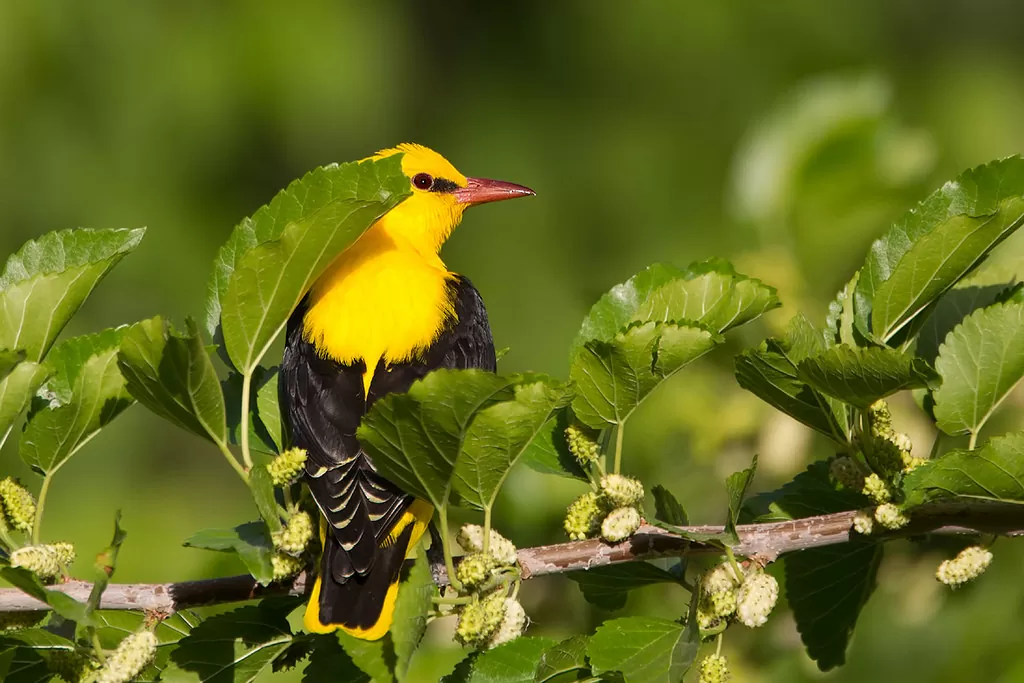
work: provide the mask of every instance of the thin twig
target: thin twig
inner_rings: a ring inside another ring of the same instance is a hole
[[[720,548],[712,544],[699,543],[650,525],[643,525],[635,535],[623,543],[609,544],[597,539],[523,549],[518,552],[522,579],[589,569],[600,566],[686,554],[720,554]],[[260,587],[250,575],[158,584],[111,584],[103,595],[100,609],[141,610],[167,614],[194,607],[250,600],[276,595],[303,595],[307,587],[305,574],[290,583]],[[774,561],[784,553],[844,543],[858,536],[852,530],[853,510],[797,520],[738,526],[739,543],[732,548],[736,554],[766,563]],[[973,502],[935,504],[916,510],[910,526],[877,537],[881,540],[929,534],[992,534],[1004,536],[1024,536],[1024,506]],[[16,588],[0,589],[0,612],[40,610],[47,607]],[[72,581],[53,588],[82,601],[86,600],[92,587],[89,582]],[[721,534],[723,526],[693,526],[680,528],[692,534]],[[432,566],[432,572],[438,585],[448,584],[447,570],[442,566]]]

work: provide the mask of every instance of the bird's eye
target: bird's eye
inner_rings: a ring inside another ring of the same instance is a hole
[[[432,176],[426,173],[419,173],[412,178],[412,182],[415,187],[422,190],[429,190],[433,184],[433,180]]]

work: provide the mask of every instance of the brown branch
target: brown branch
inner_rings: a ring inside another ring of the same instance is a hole
[[[695,542],[653,526],[645,525],[632,537],[623,543],[609,544],[596,539],[523,549],[518,552],[523,578],[530,578],[634,561],[701,553],[720,553],[721,549],[714,544]],[[163,584],[111,584],[103,595],[100,609],[139,610],[168,614],[193,607],[242,601],[277,595],[301,595],[306,592],[307,582],[304,573],[290,583],[262,587],[249,575]],[[791,521],[738,526],[740,543],[732,548],[737,554],[766,563],[773,562],[784,553],[849,542],[852,534],[853,512],[841,512]],[[1024,536],[1024,506],[979,503],[935,504],[915,511],[912,523],[906,528],[879,536],[883,540],[933,533],[948,534],[991,534],[1007,536]],[[40,610],[47,607],[18,589],[0,589],[0,612]],[[71,581],[53,588],[82,601],[86,600],[92,587],[89,582]],[[722,526],[693,526],[681,528],[691,534],[722,534]],[[440,586],[448,583],[443,565],[432,561],[433,576]]]

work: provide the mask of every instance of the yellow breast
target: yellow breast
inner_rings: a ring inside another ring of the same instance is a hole
[[[378,362],[382,359],[389,364],[407,361],[419,355],[437,339],[447,321],[454,316],[454,306],[449,293],[448,280],[453,276],[435,254],[426,255],[408,245],[397,243],[380,226],[375,226],[337,259],[311,290],[309,307],[304,320],[305,338],[316,346],[320,353],[340,363],[349,364],[364,360],[367,370],[363,381],[367,392]]]

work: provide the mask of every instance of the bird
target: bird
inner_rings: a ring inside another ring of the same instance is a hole
[[[415,547],[428,525],[434,510],[428,502],[417,499],[380,475],[355,435],[363,415],[385,394],[406,392],[414,382],[437,368],[497,370],[494,344],[483,299],[468,278],[449,271],[438,253],[470,206],[533,195],[533,190],[515,183],[465,176],[440,154],[419,144],[405,143],[374,154],[373,161],[400,154],[402,173],[409,179],[411,194],[375,222],[327,267],[289,317],[280,374],[280,395],[293,445],[307,452],[304,478],[319,510],[322,550],[319,569],[304,616],[305,629],[315,634],[341,630],[365,641],[381,639],[391,627],[402,566],[409,550]]]

